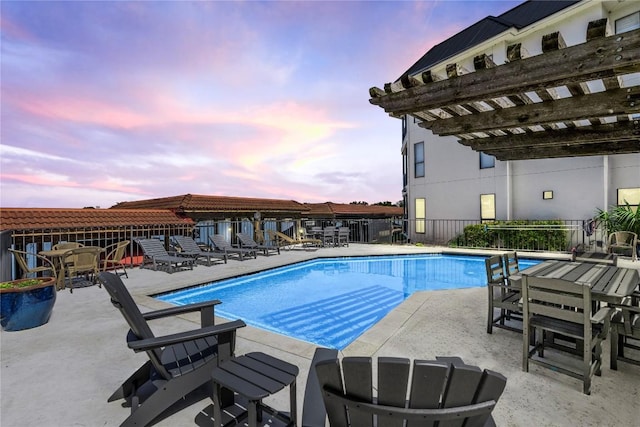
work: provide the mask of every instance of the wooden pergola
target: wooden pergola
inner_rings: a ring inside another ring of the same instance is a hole
[[[447,64],[447,78],[441,80],[429,70],[413,75],[403,75],[397,82],[385,84],[384,90],[374,87],[370,89],[370,103],[381,107],[393,117],[413,116],[419,119],[419,125],[441,136],[453,135],[462,144],[495,157],[499,160],[514,160],[635,153],[640,152],[640,84],[640,61],[640,29],[605,37],[607,19],[589,22],[585,43],[566,48],[562,35],[558,32],[542,36],[542,54],[526,58],[520,44],[508,45],[506,64],[496,65],[486,54],[474,57],[474,71],[462,74],[457,64]]]

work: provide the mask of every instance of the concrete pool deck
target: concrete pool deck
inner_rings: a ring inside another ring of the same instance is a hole
[[[518,333],[497,329],[491,334],[486,334],[486,288],[471,288],[458,290],[417,292],[341,352],[342,356],[389,356],[425,359],[448,355],[460,356],[468,363],[500,372],[508,378],[507,387],[493,413],[497,424],[509,426],[637,426],[640,416],[640,367],[620,362],[617,371],[609,370],[609,341],[604,342],[602,376],[593,379],[591,396],[583,395],[581,381],[535,366],[527,374],[521,370],[522,340]],[[0,336],[1,365],[0,376],[0,424],[4,427],[35,425],[58,426],[118,426],[130,412],[120,402],[107,403],[107,398],[131,373],[147,360],[146,354],[135,354],[126,347],[125,338],[128,328],[120,313],[111,305],[106,290],[93,286],[59,293],[51,320],[45,326],[18,332],[3,332]],[[177,272],[173,274],[135,268],[123,280],[143,311],[166,307],[166,303],[153,299],[148,295],[323,256],[372,255],[453,251],[449,248],[353,244],[348,247],[284,251],[280,254],[243,261],[231,260],[225,265],[199,266],[192,271]],[[249,327],[239,329],[236,353],[263,351],[297,365],[300,369],[298,380],[298,413],[301,414],[309,363],[315,349],[314,345]],[[198,413],[211,402],[203,399],[161,421],[158,426],[194,426]],[[152,321],[151,326],[158,335],[196,328],[198,320],[193,316]],[[288,410],[288,393],[283,391],[266,401],[280,410]],[[621,259],[619,266],[640,269],[640,263]],[[492,252],[465,251],[458,252],[485,254]]]

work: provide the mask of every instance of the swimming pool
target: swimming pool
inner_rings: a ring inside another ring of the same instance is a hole
[[[235,278],[216,282],[156,296],[158,300],[180,305],[214,299],[222,301],[215,309],[217,315],[230,319],[240,318],[250,325],[322,346],[340,349],[345,347],[416,291],[476,287],[486,286],[486,277],[483,257],[433,254],[424,255],[321,258]],[[541,261],[520,259],[521,269]]]

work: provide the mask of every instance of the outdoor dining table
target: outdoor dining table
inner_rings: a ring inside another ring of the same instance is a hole
[[[44,250],[39,252],[38,254],[46,257],[51,260],[56,270],[57,281],[56,286],[57,289],[60,290],[64,289],[65,285],[65,261],[64,263],[65,254],[71,249],[52,249],[50,250]],[[105,251],[105,249],[101,247],[97,246],[88,246],[88,248],[94,248],[96,252],[100,253]]]
[[[519,275],[510,277],[513,285],[521,287],[521,279],[520,275],[524,274],[535,277],[558,278],[590,286],[592,298],[595,301],[613,304],[620,304],[626,296],[630,295],[640,286],[640,270],[620,267],[604,264],[585,262],[574,262],[558,260],[548,260],[522,270]]]

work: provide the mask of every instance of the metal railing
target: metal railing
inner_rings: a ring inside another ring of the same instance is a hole
[[[193,237],[202,244],[208,244],[208,237],[213,234],[221,234],[233,244],[237,244],[236,233],[241,232],[249,235],[258,242],[270,243],[267,230],[275,230],[293,237],[311,234],[311,230],[314,226],[323,228],[327,226],[344,227],[349,227],[349,243],[398,243],[407,241],[402,232],[402,222],[388,219],[360,219],[338,220],[327,219],[277,220],[266,220],[256,221],[247,219],[239,221],[206,221],[196,224]]]
[[[132,266],[140,264],[143,254],[142,249],[134,242],[139,238],[156,238],[164,242],[166,249],[180,251],[179,247],[174,247],[170,237],[174,235],[184,235],[193,236],[203,249],[210,248],[209,234],[221,234],[233,244],[238,244],[236,232],[245,232],[258,241],[268,242],[269,237],[265,230],[275,230],[280,231],[292,237],[301,235],[315,226],[347,226],[350,231],[349,242],[366,243],[398,243],[400,235],[401,225],[390,220],[378,219],[332,220],[328,219],[302,220],[267,220],[257,221],[248,219],[235,221],[224,220],[199,222],[195,225],[158,225],[107,227],[86,227],[53,229],[8,230],[2,233],[0,244],[0,264],[2,268],[0,282],[15,279],[21,273],[13,256],[7,249],[11,248],[33,253],[51,249],[58,242],[77,242],[87,246],[97,246],[104,247],[122,240],[130,240],[131,244],[126,248],[125,261],[127,265]],[[29,257],[30,267],[39,261],[34,257]],[[256,233],[256,227],[262,232]]]
[[[590,227],[586,220],[560,220],[554,225],[519,224],[513,226],[484,223],[477,220],[412,220],[396,221],[389,219],[371,219],[364,218],[344,220],[322,219],[269,220],[207,221],[181,226],[176,225],[138,226],[103,228],[95,228],[23,230],[3,232],[0,248],[1,281],[14,279],[20,273],[8,249],[12,248],[35,253],[49,249],[56,243],[66,241],[79,242],[85,245],[105,247],[110,244],[123,240],[132,241],[125,256],[127,264],[131,266],[139,264],[143,255],[142,251],[134,241],[138,238],[157,238],[163,241],[167,249],[180,250],[172,245],[170,237],[174,235],[191,235],[205,249],[210,247],[209,235],[220,234],[233,244],[238,244],[236,232],[245,232],[258,241],[270,243],[267,230],[278,230],[292,237],[309,233],[312,227],[336,226],[350,228],[349,243],[382,244],[423,244],[469,248],[489,248],[513,250],[546,251],[568,251],[572,249],[602,251],[607,236],[603,229]],[[416,234],[416,228],[425,231]],[[469,226],[476,226],[471,229],[464,230]]]
[[[414,243],[467,248],[482,248],[535,251],[555,251],[568,252],[575,248],[579,250],[602,251],[606,240],[606,232],[603,228],[595,227],[590,220],[519,221],[507,222],[484,222],[477,220],[444,220],[406,220],[405,225],[410,243]],[[414,230],[424,230],[419,234]]]
[[[130,267],[141,263],[142,252],[134,240],[138,238],[158,238],[164,241],[168,247],[170,235],[191,235],[193,228],[193,224],[183,225],[156,225],[109,227],[85,227],[58,229],[43,229],[13,230],[4,232],[0,249],[0,263],[2,270],[0,277],[0,281],[13,280],[21,274],[13,256],[7,249],[11,248],[31,253],[37,253],[44,250],[49,250],[56,244],[62,242],[77,242],[87,246],[95,246],[104,247],[123,240],[130,240],[131,244],[126,248],[125,261]],[[35,257],[27,257],[32,268],[37,261]]]

